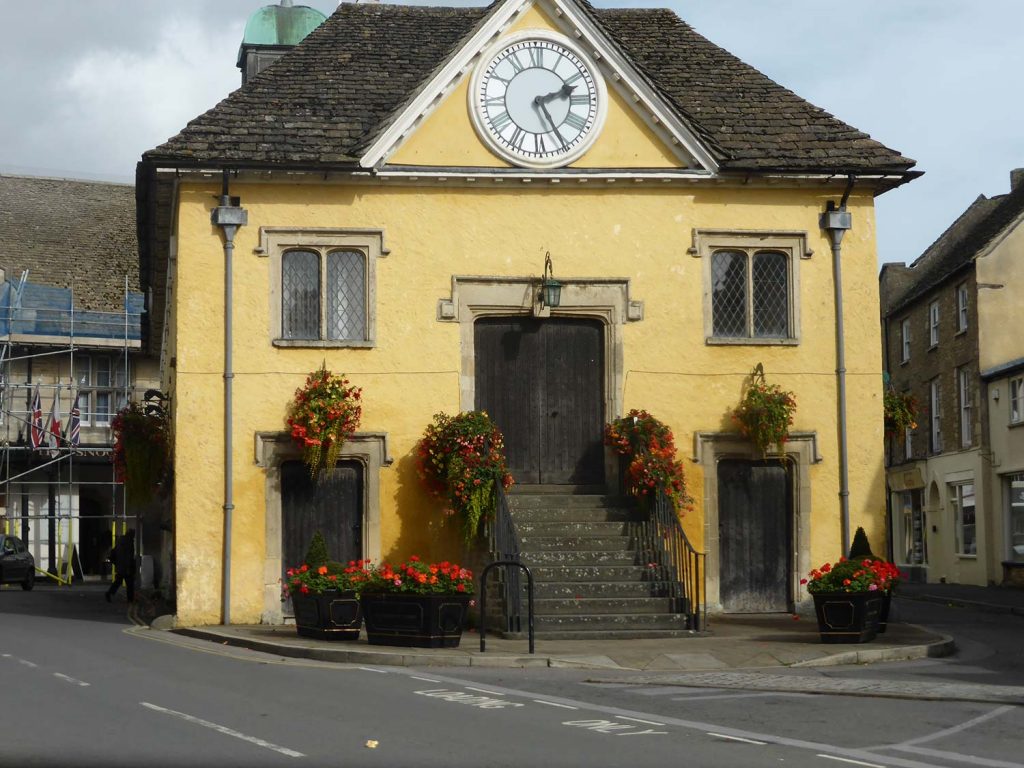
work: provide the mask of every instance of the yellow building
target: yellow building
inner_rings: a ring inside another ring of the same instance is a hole
[[[370,558],[456,556],[461,550],[415,476],[415,446],[434,413],[487,408],[504,431],[516,480],[531,491],[617,488],[617,460],[600,445],[603,423],[641,407],[672,427],[695,502],[682,520],[688,538],[707,555],[706,603],[711,610],[795,610],[806,600],[798,579],[812,567],[839,556],[851,529],[864,525],[876,550],[884,548],[885,507],[874,197],[916,176],[912,162],[795,96],[701,37],[668,10],[599,10],[573,0],[518,0],[480,9],[345,4],[297,46],[161,146],[146,153],[138,169],[141,246],[152,296],[153,335],[174,407],[177,613],[180,624],[281,622],[280,578],[306,543],[308,521],[332,504],[348,504],[351,552]],[[322,362],[363,389],[363,426],[345,448],[344,470],[305,507],[284,416],[294,392]],[[794,393],[799,405],[783,460],[768,460],[737,432],[730,416],[759,362],[770,381]],[[562,289],[558,306],[544,305],[539,291],[547,255]],[[843,349],[838,348],[834,246],[841,242]],[[838,417],[841,402],[847,412],[845,441]]]

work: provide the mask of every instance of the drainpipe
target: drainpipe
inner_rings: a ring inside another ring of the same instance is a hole
[[[223,625],[230,625],[231,542],[233,502],[233,477],[232,446],[233,423],[232,400],[233,367],[232,358],[232,323],[233,305],[232,282],[232,263],[235,235],[239,227],[247,224],[247,213],[240,205],[240,197],[229,197],[229,171],[224,169],[222,180],[222,193],[219,199],[219,206],[211,210],[211,223],[221,228],[224,238],[225,280],[224,309],[224,497],[223,511],[224,515],[222,601]]]
[[[840,502],[842,550],[844,555],[849,551],[850,544],[849,489],[847,435],[845,347],[841,266],[841,242],[846,231],[852,228],[852,215],[846,211],[846,206],[855,178],[851,175],[838,208],[830,199],[820,218],[820,227],[829,234],[833,263],[836,316],[836,359],[840,484],[839,498]]]

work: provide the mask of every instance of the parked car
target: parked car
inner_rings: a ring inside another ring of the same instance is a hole
[[[35,564],[33,556],[28,550],[24,542],[19,537],[0,534],[0,583],[20,584],[23,590],[27,591],[33,589],[35,578]]]

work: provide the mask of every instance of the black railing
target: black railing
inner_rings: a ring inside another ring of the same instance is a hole
[[[690,542],[683,529],[672,501],[665,493],[659,491],[651,505],[649,521],[644,525],[646,548],[651,559],[648,564],[659,569],[658,576],[667,583],[673,612],[686,614],[689,629],[702,630],[706,625],[706,584],[705,553],[697,551]]]
[[[488,536],[491,562],[505,561],[520,562],[520,549],[518,537],[509,507],[507,495],[500,483],[495,483],[495,514],[488,522]],[[499,603],[502,607],[502,627],[504,632],[517,633],[522,631],[521,588],[519,568],[504,568],[501,573],[503,577],[498,581],[501,592]],[[487,621],[488,617],[481,614],[481,622]]]

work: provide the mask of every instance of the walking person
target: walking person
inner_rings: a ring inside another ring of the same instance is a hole
[[[110,560],[113,564],[115,569],[114,579],[105,594],[107,602],[111,602],[122,582],[125,584],[128,603],[134,602],[135,558],[135,529],[129,529],[118,538],[110,556]]]

